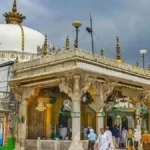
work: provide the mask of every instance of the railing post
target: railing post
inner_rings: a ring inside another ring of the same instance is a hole
[[[37,142],[37,150],[41,150],[41,142],[40,137],[38,137]]]

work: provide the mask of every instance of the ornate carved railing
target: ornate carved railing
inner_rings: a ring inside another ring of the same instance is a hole
[[[53,53],[49,54],[43,58],[33,59],[35,60],[19,63],[14,65],[14,70],[17,71],[18,71],[31,68],[34,67],[39,67],[46,64],[55,63],[64,61],[69,60],[81,60],[85,62],[98,65],[102,67],[107,67],[108,69],[112,69],[118,71],[124,72],[132,74],[136,76],[142,76],[148,78],[150,78],[150,71],[145,69],[130,65],[130,64],[123,63],[119,63],[115,60],[108,58],[104,56],[100,56],[96,54],[93,54],[89,52],[78,49],[74,49],[76,50],[62,51],[55,53]]]
[[[68,150],[68,148],[69,148],[72,141],[69,141],[65,140],[67,141],[63,140],[65,141],[59,140],[27,140],[26,145],[26,150]],[[82,141],[83,145],[83,148],[86,150],[88,145],[88,141],[84,140]]]

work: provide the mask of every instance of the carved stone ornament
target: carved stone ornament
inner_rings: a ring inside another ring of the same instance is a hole
[[[59,84],[60,91],[65,93],[73,100],[80,100],[84,92],[85,94],[86,92],[90,86],[92,82],[92,79],[90,78],[81,78],[80,75],[76,75],[72,78],[64,78],[66,77],[61,78],[61,82]]]
[[[117,84],[116,82],[108,82],[102,86],[104,86],[104,101],[106,101],[107,97],[112,93]]]
[[[99,82],[94,82],[92,85],[92,86],[96,93],[94,100],[89,106],[94,110],[97,112],[100,112],[103,107],[105,106],[104,101],[104,95],[103,88],[103,84]]]
[[[22,93],[23,95],[22,91],[23,89],[19,86],[10,86],[12,94],[13,93],[14,93],[16,100],[20,102],[22,98]]]
[[[150,90],[146,90],[142,92],[143,100],[146,101],[150,101]]]

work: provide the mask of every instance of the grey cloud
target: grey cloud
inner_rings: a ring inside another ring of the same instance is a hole
[[[93,23],[94,31],[96,34],[106,46],[106,48],[95,35],[95,46],[98,54],[101,47],[104,47],[105,55],[110,57],[115,58],[116,35],[119,35],[122,54],[123,59],[128,63],[135,64],[137,59],[139,59],[141,63],[141,58],[139,52],[140,49],[147,49],[148,51],[146,58],[146,63],[150,62],[150,46],[149,42],[150,36],[150,32],[149,28],[150,24],[150,18],[149,20],[150,12],[149,10],[150,6],[150,0],[126,0],[122,1],[118,0],[107,0],[103,1],[95,0],[93,4],[93,0],[68,0],[64,1],[56,0],[18,0],[19,4],[18,9],[26,15],[28,19],[23,24],[27,26],[38,30],[43,33],[47,33],[50,41],[56,45],[64,46],[64,37],[68,34],[71,38],[71,45],[73,45],[75,34],[74,30],[71,24],[75,20],[79,20],[83,22],[83,26],[80,28],[79,39],[82,39],[79,44],[82,49],[91,50],[90,36],[86,33],[85,29],[89,24],[89,14],[92,10],[93,19]],[[9,0],[3,0],[4,7],[0,5],[0,13],[10,10],[12,4],[11,4]],[[0,20],[1,24],[3,22],[3,18],[1,16]]]

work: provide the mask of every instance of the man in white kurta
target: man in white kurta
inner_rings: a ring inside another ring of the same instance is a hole
[[[105,133],[103,128],[101,128],[100,131],[100,133],[97,139],[96,144],[96,149],[99,150],[108,150],[109,146],[110,147],[107,135],[105,134],[107,133]]]
[[[124,148],[126,146],[127,136],[128,133],[126,129],[124,127],[121,133],[121,143]]]
[[[112,136],[112,132],[110,131],[108,126],[106,126],[105,134],[107,135],[108,141],[110,146],[109,149],[110,150],[114,148],[114,145]]]
[[[62,140],[66,140],[65,139],[67,135],[67,129],[68,128],[65,127],[61,128],[60,133],[60,134],[62,138]]]

